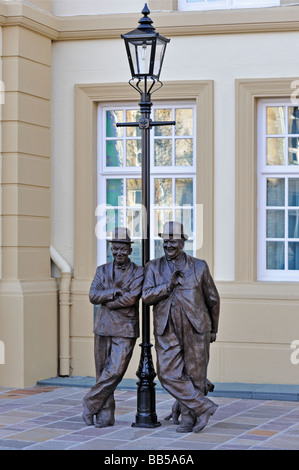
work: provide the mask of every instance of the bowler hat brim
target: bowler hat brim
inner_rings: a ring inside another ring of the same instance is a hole
[[[161,238],[168,238],[181,239],[188,240],[188,235],[183,233],[158,233],[158,236]]]
[[[126,240],[128,239],[107,239],[108,242],[113,243],[113,242],[117,243],[132,244],[135,242],[130,239]]]

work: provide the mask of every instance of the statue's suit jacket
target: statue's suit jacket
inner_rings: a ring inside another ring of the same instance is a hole
[[[137,338],[139,335],[139,300],[141,296],[143,280],[143,268],[131,262],[122,277],[122,289],[125,289],[125,293],[120,296],[115,296],[115,284],[113,278],[113,262],[98,267],[93,281],[90,288],[89,297],[90,302],[94,304],[99,304],[94,326],[94,333],[101,336],[115,336],[131,338]]]
[[[202,260],[192,257],[186,254],[186,262],[183,272],[184,276],[181,284],[175,287],[173,291],[169,294],[167,288],[172,274],[169,265],[165,256],[148,262],[145,268],[142,298],[146,304],[153,305],[154,327],[154,331],[155,335],[163,335],[166,326],[172,302],[175,299],[182,309],[195,329],[199,333],[212,332],[217,333],[218,328],[220,305],[219,295],[206,262]]]

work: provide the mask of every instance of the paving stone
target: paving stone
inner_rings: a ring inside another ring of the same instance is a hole
[[[126,441],[112,441],[108,439],[97,439],[97,438],[84,443],[72,446],[70,449],[73,450],[107,450],[119,449],[120,444],[126,444]]]
[[[11,439],[7,438],[9,439],[0,439],[0,446],[5,448],[14,449],[22,449],[27,447],[33,444],[34,442],[27,441],[23,440],[19,440],[15,439],[16,440]]]
[[[15,434],[7,437],[7,440],[11,439],[14,440],[20,441],[24,440],[28,441],[29,440],[33,442],[37,442],[46,441],[54,438],[66,433],[68,431],[62,430],[52,429],[41,427],[37,428],[36,428]]]

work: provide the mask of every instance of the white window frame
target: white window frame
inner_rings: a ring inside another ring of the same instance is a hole
[[[285,270],[274,270],[266,269],[266,216],[267,178],[285,178],[285,205],[277,208],[285,211],[285,236],[280,239],[273,239],[273,241],[284,241],[286,247],[289,239],[288,234],[288,209],[292,209],[288,205],[288,183],[291,178],[299,178],[299,165],[287,165],[288,152],[287,151],[288,146],[287,129],[285,129],[285,149],[286,161],[285,165],[266,165],[266,111],[267,107],[284,106],[293,106],[289,99],[260,99],[258,105],[257,134],[257,180],[258,188],[257,207],[258,211],[257,224],[257,279],[260,281],[299,281],[299,270],[287,270],[287,249],[285,248]],[[286,113],[285,123],[287,127],[288,118]],[[292,241],[299,241],[295,237]]]
[[[154,232],[154,211],[155,207],[153,202],[154,192],[154,178],[187,178],[193,179],[193,227],[196,227],[196,105],[194,100],[183,101],[158,102],[153,105],[152,110],[152,118],[154,121],[154,114],[155,109],[164,109],[171,108],[175,109],[188,107],[193,107],[193,166],[175,166],[173,161],[173,166],[154,166],[154,142],[155,138],[168,138],[164,136],[155,136],[155,127],[150,131],[150,146],[151,152],[150,156],[151,162],[150,195],[151,199],[150,210],[151,223],[150,244],[150,251],[151,257],[153,257],[155,240],[159,239]],[[141,178],[141,167],[108,167],[104,157],[106,153],[105,148],[105,139],[106,133],[105,129],[106,121],[104,118],[106,110],[131,109],[137,110],[138,106],[136,103],[128,102],[130,103],[102,103],[98,105],[98,174],[97,194],[98,206],[102,208],[106,205],[106,181],[110,178]],[[98,238],[97,245],[97,265],[106,263],[106,244]],[[196,252],[196,236],[194,232],[190,238],[193,242],[193,251],[194,257]],[[172,209],[178,209],[181,207],[172,205]],[[173,159],[174,157],[174,144],[173,147]],[[173,115],[171,120],[175,120]],[[177,140],[181,137],[176,136]],[[124,203],[122,207],[125,207],[125,200]],[[183,136],[184,139],[189,136]]]
[[[267,7],[276,6],[280,6],[280,0],[217,0],[219,1],[204,0],[204,2],[197,0],[190,2],[187,0],[179,0],[178,5],[178,11],[193,11],[225,9],[255,8]]]

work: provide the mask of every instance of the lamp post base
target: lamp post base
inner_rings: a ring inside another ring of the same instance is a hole
[[[135,421],[132,425],[134,427],[153,428],[158,427],[162,424],[157,420],[155,397],[155,384],[153,381],[156,375],[153,366],[150,348],[153,346],[149,343],[145,343],[140,345],[142,349],[139,368],[137,375],[139,379],[137,393],[137,411]]]
[[[154,428],[162,425],[158,420],[155,410],[155,390],[154,388],[155,384],[142,384],[138,386],[137,397],[137,413],[135,419],[135,423],[132,423],[132,427]]]

